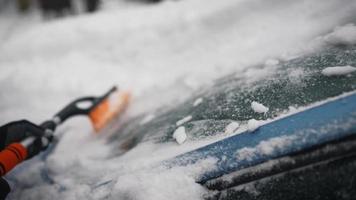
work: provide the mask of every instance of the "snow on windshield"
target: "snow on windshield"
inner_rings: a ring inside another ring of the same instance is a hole
[[[124,121],[143,113],[149,117],[141,123],[147,123],[154,118],[153,111],[163,105],[175,105],[188,97],[201,86],[208,84],[214,79],[233,72],[242,72],[246,67],[257,63],[278,64],[278,59],[286,59],[296,54],[303,53],[314,38],[346,23],[353,17],[356,6],[353,0],[314,0],[310,1],[278,0],[269,1],[257,0],[228,0],[224,1],[208,0],[184,0],[180,1],[166,1],[158,5],[142,6],[129,6],[104,10],[96,14],[46,22],[30,21],[32,26],[20,27],[12,26],[10,32],[0,32],[0,90],[0,123],[25,118],[39,123],[51,116],[63,105],[75,97],[90,94],[100,94],[113,84],[117,84],[123,88],[130,88],[134,95],[134,99]],[[115,157],[111,153],[115,147],[106,144],[106,138],[91,135],[91,127],[86,119],[78,118],[70,121],[59,130],[63,135],[55,151],[51,153],[45,163],[38,158],[24,164],[9,177],[12,182],[17,185],[12,194],[12,199],[156,199],[200,199],[208,192],[193,180],[205,169],[214,167],[214,160],[205,160],[196,167],[167,169],[159,167],[160,162],[213,141],[187,141],[180,145],[173,143],[156,144],[149,142],[144,142],[120,157]],[[265,77],[264,73],[257,74],[250,72],[251,79],[259,79]],[[0,23],[0,29],[8,28],[9,24]],[[350,32],[352,28],[345,30],[337,29],[338,32]]]

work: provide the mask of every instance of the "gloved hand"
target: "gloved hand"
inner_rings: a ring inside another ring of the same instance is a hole
[[[33,136],[36,138],[34,142],[29,147],[28,145],[27,151],[28,155],[26,159],[27,159],[31,158],[36,155],[41,151],[47,148],[48,146],[48,142],[46,142],[46,145],[42,140],[42,136],[44,136],[45,130],[42,128],[26,120],[20,120],[22,121],[17,121],[9,123],[1,127],[0,128],[0,150],[4,149],[4,148],[12,143],[19,142],[31,136]]]
[[[11,190],[9,185],[6,180],[1,177],[0,178],[0,200],[2,200],[6,199],[7,196],[10,191]]]

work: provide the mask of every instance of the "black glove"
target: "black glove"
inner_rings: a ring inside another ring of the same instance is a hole
[[[42,128],[26,120],[22,120],[20,121],[12,122],[0,127],[0,150],[4,149],[7,146],[12,143],[19,142],[31,136],[36,137],[35,141],[31,145],[27,147],[27,152],[28,154],[27,159],[31,158],[36,155],[41,151],[47,148],[48,144],[43,144],[42,140],[42,136],[44,136],[45,130]]]
[[[10,191],[10,187],[6,180],[0,177],[0,200],[2,200],[6,199],[6,197]]]

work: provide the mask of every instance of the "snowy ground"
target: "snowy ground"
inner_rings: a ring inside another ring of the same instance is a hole
[[[286,0],[226,0],[222,1],[210,0],[184,0],[180,1],[167,1],[157,5],[144,5],[121,4],[104,10],[93,15],[84,15],[72,18],[42,22],[35,12],[23,18],[10,12],[0,13],[0,123],[25,118],[38,123],[54,114],[61,106],[76,97],[89,94],[100,94],[114,84],[133,90],[134,99],[125,119],[129,118],[167,104],[172,104],[185,98],[201,86],[222,75],[241,70],[252,64],[263,62],[270,58],[286,58],[317,47],[316,37],[330,32],[337,26],[356,21],[356,2],[352,0],[306,0],[302,1]],[[32,163],[32,168],[25,173],[20,170],[16,175],[21,178],[23,189],[33,184],[37,187],[24,190],[15,190],[14,199],[26,197],[30,199],[98,199],[106,197],[110,199],[198,199],[206,191],[194,182],[194,170],[188,172],[182,169],[166,170],[151,170],[151,166],[157,162],[182,152],[178,147],[142,145],[123,157],[106,160],[109,149],[104,140],[90,136],[91,128],[85,119],[77,119],[68,123],[62,130],[66,132],[56,152],[51,155],[47,163],[37,161]],[[53,186],[43,183],[37,169],[44,167],[51,170],[59,185]],[[106,183],[111,187],[97,187],[101,183]],[[210,167],[211,162],[195,168]],[[143,152],[153,153],[157,156],[153,158]],[[77,145],[81,145],[81,151],[77,152]],[[140,167],[136,166],[139,159]]]

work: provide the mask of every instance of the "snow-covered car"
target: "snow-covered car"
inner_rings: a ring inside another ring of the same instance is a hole
[[[175,146],[185,149],[186,153],[178,152],[177,156],[167,157],[163,163],[166,167],[182,166],[189,167],[210,159],[214,167],[201,169],[194,180],[209,190],[207,199],[328,199],[354,199],[356,192],[355,172],[356,168],[356,93],[356,78],[355,74],[356,58],[356,45],[334,46],[330,45],[317,52],[310,53],[287,61],[270,60],[263,64],[255,66],[220,79],[203,89],[193,97],[182,103],[173,107],[168,107],[126,123],[110,139],[116,149],[116,156],[122,156],[136,148],[139,144],[150,143]]]
[[[48,119],[58,126],[57,131],[46,131],[48,139],[56,138],[46,151],[18,165],[4,177],[13,189],[7,199],[25,199],[29,200],[48,199],[126,200],[243,199],[355,199],[355,122],[356,12],[356,0],[271,1],[255,0],[229,0],[225,1],[207,0],[163,1],[154,5],[147,5],[114,0],[102,1],[102,10],[94,15],[85,15],[43,22],[35,9],[24,16],[15,14],[15,8],[2,9],[0,20],[0,79],[1,89],[0,94],[1,124],[20,119],[26,119],[38,124]],[[66,121],[60,116],[52,115],[73,98],[89,96],[100,97],[112,84],[130,93],[132,98],[124,114],[110,108],[125,104],[114,97],[97,104],[92,98],[83,104],[73,104],[84,116]],[[92,114],[91,108],[104,106],[110,115]],[[112,114],[120,114],[110,125],[102,122],[111,119]]]

